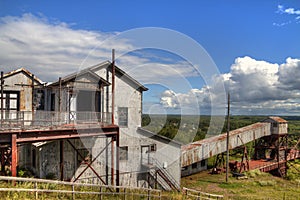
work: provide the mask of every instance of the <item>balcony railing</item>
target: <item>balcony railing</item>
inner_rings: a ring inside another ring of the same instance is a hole
[[[97,124],[106,125],[111,124],[111,113],[101,112],[67,112],[45,111],[33,111],[35,112],[27,111],[4,111],[2,117],[0,112],[0,129],[16,129],[34,127],[46,127],[59,126],[67,124]]]

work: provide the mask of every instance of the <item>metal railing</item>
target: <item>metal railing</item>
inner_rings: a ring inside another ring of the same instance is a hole
[[[102,125],[106,125],[111,124],[111,113],[101,112],[75,112],[73,111],[69,112],[43,111],[38,110],[33,112],[29,111],[7,111],[3,113],[3,117],[0,116],[1,120],[0,124],[0,128],[5,129],[17,129],[29,127],[34,127],[36,126],[41,127],[45,127],[58,126],[66,124],[71,124],[94,123],[101,123]]]
[[[7,187],[1,187],[0,190],[2,196],[5,191],[9,196],[11,192],[18,192],[18,198],[25,197],[20,195],[23,195],[31,199],[41,199],[50,198],[45,194],[52,195],[57,194],[56,198],[86,199],[97,198],[102,199],[105,197],[109,197],[109,199],[161,199],[162,195],[161,190],[144,188],[129,187],[115,186],[99,185],[95,184],[88,184],[69,182],[57,181],[41,179],[27,178],[0,176],[0,181],[11,181],[11,183],[7,183]]]
[[[183,195],[187,196],[190,200],[190,198],[192,199],[203,200],[201,199],[206,200],[215,200],[224,199],[224,196],[222,195],[212,194],[196,190],[187,188],[184,187],[182,190]]]
[[[152,157],[149,157],[149,159],[144,159],[147,161],[142,163],[147,164],[150,166],[149,173],[162,187],[163,189],[168,190],[168,189],[180,191],[180,185],[174,178],[167,169],[165,169],[161,163],[156,159]],[[158,174],[159,176],[155,175]]]

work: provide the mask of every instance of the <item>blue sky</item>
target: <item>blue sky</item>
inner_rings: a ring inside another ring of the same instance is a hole
[[[86,51],[80,52],[74,48],[91,48],[94,40],[98,42],[107,38],[131,29],[147,27],[160,27],[170,29],[186,35],[200,44],[210,55],[220,72],[216,82],[221,81],[232,93],[233,113],[238,114],[286,114],[297,115],[300,106],[298,85],[300,76],[300,47],[300,1],[239,1],[235,0],[225,1],[98,1],[84,1],[80,2],[70,1],[6,1],[0,0],[0,30],[2,30],[1,40],[0,66],[6,71],[12,70],[21,65],[25,66],[39,74],[44,71],[37,66],[54,67],[50,64],[61,64],[61,69],[41,78],[47,81],[65,71],[78,68],[78,60],[83,59]],[[182,112],[182,107],[188,108],[187,113],[193,110],[193,97],[200,105],[201,114],[206,114],[210,109],[209,103],[213,98],[218,99],[217,94],[212,94],[213,89],[208,90],[202,78],[189,75],[190,71],[182,72],[179,66],[189,69],[187,61],[179,56],[152,50],[131,53],[127,61],[131,64],[145,62],[174,65],[186,78],[191,84],[190,88],[185,88],[180,85],[169,87],[149,84],[150,91],[145,94],[145,112],[151,105],[156,104],[151,112],[158,112],[163,108],[164,112],[175,113]],[[44,59],[30,59],[25,54],[32,50],[33,55],[35,51],[32,45],[43,47],[36,39],[51,40],[52,52],[43,52]],[[65,35],[69,35],[68,39],[75,37],[66,46],[75,41],[81,43],[62,50],[58,48],[55,52],[55,45],[63,44]],[[107,47],[100,50],[103,59],[107,61],[110,57]],[[22,55],[22,44],[30,40],[31,48],[24,48],[24,55]],[[122,41],[117,43],[120,48],[127,49],[129,44]],[[5,55],[16,48],[16,57]],[[10,43],[3,39],[9,37],[15,38],[8,41],[15,41]],[[9,30],[15,30],[26,35],[14,35],[16,32]],[[64,65],[69,58],[75,62]],[[53,31],[52,35],[46,33],[47,28]],[[119,66],[126,65],[125,61],[120,61]],[[36,36],[30,35],[33,30]],[[208,84],[209,89],[215,87]],[[141,81],[145,80],[144,76]],[[201,96],[200,100],[197,95]]]

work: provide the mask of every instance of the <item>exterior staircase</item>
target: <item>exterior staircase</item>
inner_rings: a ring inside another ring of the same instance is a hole
[[[152,158],[152,167],[149,168],[148,175],[148,181],[149,185],[153,188],[157,188],[159,187],[164,190],[169,190],[180,191],[180,186],[177,182],[172,176],[168,170],[164,168],[162,164],[157,161],[156,159]]]

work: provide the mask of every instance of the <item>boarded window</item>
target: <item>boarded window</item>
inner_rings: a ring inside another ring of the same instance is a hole
[[[119,150],[119,156],[120,160],[128,160],[128,146],[122,146],[124,147],[120,147]]]
[[[118,110],[119,120],[118,124],[120,125],[118,126],[123,126],[127,127],[128,125],[128,108],[126,107],[119,107]]]
[[[199,163],[193,163],[192,165],[192,169],[196,169],[197,168],[197,164]]]

